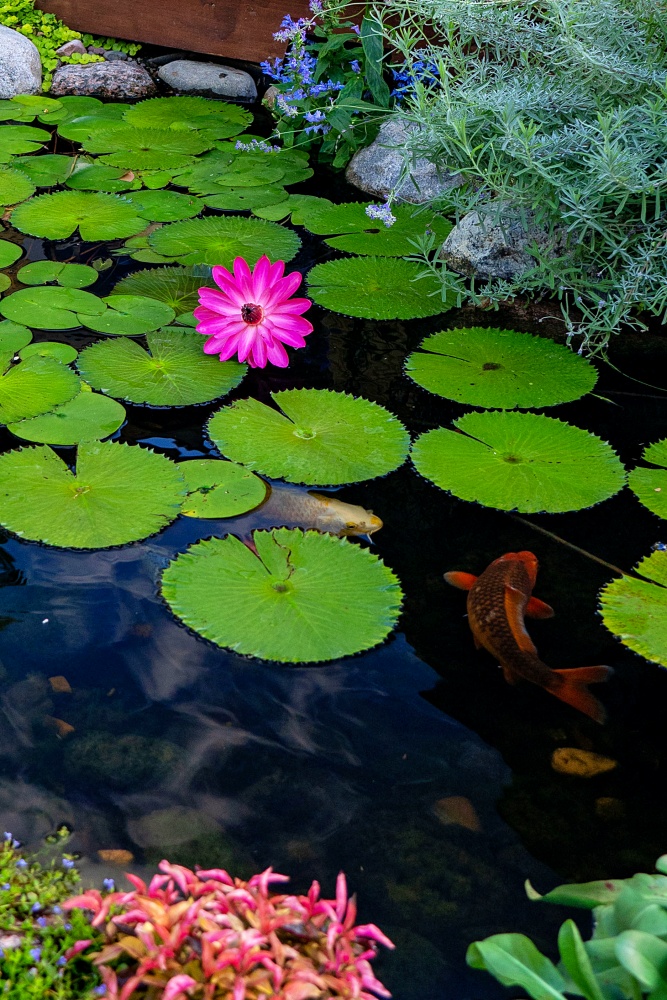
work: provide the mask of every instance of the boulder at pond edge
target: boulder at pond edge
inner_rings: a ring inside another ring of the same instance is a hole
[[[6,26],[0,24],[0,99],[10,99],[21,94],[35,94],[41,92],[42,76],[41,60],[38,50],[32,41],[21,33]]]

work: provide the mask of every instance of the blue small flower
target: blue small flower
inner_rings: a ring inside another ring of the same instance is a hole
[[[383,205],[368,205],[365,210],[366,215],[371,219],[381,221],[386,227],[390,227],[396,222],[396,218],[392,213],[390,203],[388,201]]]
[[[350,66],[353,72],[357,74],[361,74],[361,67],[359,62],[360,61],[356,59],[351,61]]]
[[[19,869],[24,869],[28,867],[28,864],[26,860],[22,858],[19,858],[16,862],[16,867]]]
[[[72,925],[70,922],[66,922],[63,926],[66,931],[70,931],[72,929]]]
[[[8,891],[11,887],[10,883],[5,883],[0,886],[0,889],[4,891]]]
[[[31,910],[32,914],[40,912],[42,908],[42,904],[38,902],[36,902],[31,906]]]
[[[13,838],[13,834],[10,832],[6,832],[5,830],[4,835],[4,840],[7,841],[11,841]]]
[[[57,905],[56,905],[52,907],[52,913],[58,915],[62,914],[62,909]]]
[[[62,866],[67,870],[72,870],[75,866],[75,862],[72,860],[63,857],[62,862]]]
[[[30,949],[30,954],[34,962],[38,963],[41,959],[42,952],[40,947],[37,947]]]
[[[42,917],[37,918],[36,922],[38,926],[42,927],[43,928],[47,926],[47,922],[46,918],[42,916]]]
[[[64,956],[60,956],[57,961],[56,964],[57,966],[62,967],[66,965],[66,960]]]
[[[105,878],[103,881],[103,887],[106,891],[111,892],[115,890],[115,882],[113,878]]]
[[[304,119],[310,123],[316,123],[325,121],[325,114],[320,109],[310,112],[306,112],[304,115]]]
[[[93,993],[97,996],[105,996],[107,991],[106,985],[102,984],[94,988]]]

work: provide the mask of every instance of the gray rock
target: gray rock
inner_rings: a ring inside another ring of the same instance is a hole
[[[158,76],[169,86],[178,91],[209,91],[222,96],[254,100],[257,96],[256,86],[251,76],[244,71],[219,64],[185,59],[179,59],[170,62],[158,69]]]
[[[144,68],[132,62],[115,61],[111,62],[92,63],[87,65],[66,65],[59,68],[54,75],[51,91],[54,96],[72,95],[87,96],[95,96],[110,99],[138,99],[154,95],[157,91],[153,80]]]
[[[183,844],[202,836],[220,830],[219,824],[209,816],[194,809],[177,806],[152,811],[141,817],[128,820],[127,827],[132,840],[141,847]]]
[[[270,110],[274,108],[279,91],[275,85],[271,85],[266,90],[262,99],[262,104]]]
[[[105,51],[102,47],[91,45],[86,49],[89,54],[94,54],[103,56]]]
[[[419,157],[413,162],[413,156],[406,144],[414,133],[415,127],[399,120],[390,120],[381,127],[379,134],[372,144],[356,153],[348,165],[346,176],[348,182],[370,194],[383,198],[394,192],[396,201],[420,204],[431,201],[441,196],[448,190],[461,184],[461,177],[437,166],[429,160]],[[402,172],[407,167],[410,175],[397,188]]]
[[[85,54],[87,50],[83,43],[80,39],[72,39],[56,49],[54,55],[62,57],[67,57],[76,53],[81,54]]]
[[[21,94],[34,94],[40,92],[42,80],[41,62],[38,50],[32,41],[21,33],[5,26],[0,25],[0,99],[8,99]]]
[[[104,50],[104,58],[108,61],[128,61],[129,57],[127,53],[117,50]]]
[[[483,216],[475,210],[464,216],[451,232],[443,244],[439,254],[453,270],[468,276],[473,276],[481,280],[498,279],[513,281],[535,266],[535,259],[527,249],[536,243],[544,250],[556,250],[559,240],[532,223],[532,213],[527,212],[522,216],[508,205],[489,205]]]

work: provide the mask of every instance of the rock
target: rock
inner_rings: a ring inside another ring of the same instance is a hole
[[[114,737],[103,731],[92,730],[69,742],[64,752],[63,765],[66,774],[81,782],[121,789],[134,789],[167,778],[182,761],[182,750],[175,744],[156,737],[151,738],[136,734],[126,734]]]
[[[133,60],[129,60],[128,54],[124,52],[116,50],[104,50],[104,57],[107,61],[111,62],[116,61],[130,61],[134,62]]]
[[[275,105],[279,90],[275,85],[271,85],[266,90],[261,103],[266,107],[271,110]]]
[[[219,64],[185,59],[177,59],[159,68],[158,75],[169,86],[178,91],[209,91],[222,96],[254,100],[257,96],[256,86],[251,76],[246,72]]]
[[[116,61],[77,65],[63,65],[54,74],[51,92],[53,96],[75,95],[80,96],[94,96],[110,99],[138,99],[154,95],[157,91],[152,79],[145,69],[134,63],[128,62]]]
[[[134,854],[128,850],[120,849],[98,849],[97,854],[101,861],[123,866],[131,864],[134,860]]]
[[[61,57],[68,57],[76,53],[81,54],[85,54],[87,50],[83,43],[80,39],[73,39],[65,43],[55,50],[55,55]]]
[[[469,799],[459,796],[453,796],[438,800],[433,807],[433,812],[443,825],[458,825],[475,832],[482,830],[480,821],[476,811]]]
[[[354,155],[346,171],[346,178],[349,183],[374,196],[385,198],[394,190],[396,200],[416,204],[428,202],[438,198],[451,188],[462,184],[461,176],[440,168],[431,161],[421,157],[412,162],[412,155],[406,144],[417,128],[399,120],[390,120],[382,126],[378,135],[371,145],[361,150]],[[405,165],[409,167],[410,177],[403,181],[395,191]]]
[[[604,821],[609,821],[622,819],[625,815],[625,805],[620,799],[606,796],[595,799],[595,812],[597,817]]]
[[[454,271],[483,280],[494,279],[515,280],[535,266],[535,260],[527,249],[536,242],[541,248],[549,248],[558,242],[544,230],[532,224],[532,213],[526,213],[524,221],[509,205],[494,207],[489,206],[489,211],[482,216],[477,210],[466,214],[454,228],[443,244],[439,254]]]
[[[93,54],[103,56],[106,51],[102,48],[97,46],[91,45],[86,50],[89,54]]]
[[[75,727],[63,720],[52,716],[46,715],[44,721],[44,725],[56,733],[59,738],[63,739],[71,733],[75,731]]]
[[[561,747],[554,751],[551,758],[551,766],[558,773],[586,778],[590,778],[617,768],[617,761],[593,752],[571,747]]]
[[[219,831],[219,824],[209,816],[194,809],[178,806],[153,811],[139,818],[127,820],[127,828],[132,840],[142,848],[156,846],[177,845],[187,843],[204,835]]]
[[[53,692],[60,693],[72,693],[72,688],[64,675],[56,675],[58,676],[49,677],[48,680],[50,686]]]
[[[40,92],[42,80],[41,62],[38,50],[32,41],[21,33],[0,24],[0,99],[8,99],[21,94],[34,94]]]

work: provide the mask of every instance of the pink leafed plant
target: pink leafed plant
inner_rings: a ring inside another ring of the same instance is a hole
[[[154,1000],[290,1000],[374,1000],[391,996],[373,974],[370,963],[375,958],[378,943],[393,949],[393,943],[373,924],[355,926],[356,908],[354,897],[348,898],[345,875],[338,875],[335,900],[321,899],[319,883],[313,882],[307,895],[290,895],[271,892],[268,885],[289,880],[269,869],[245,882],[220,869],[193,871],[163,860],[149,885],[134,875],[126,875],[134,890],[105,894],[93,889],[62,904],[66,909],[79,908],[92,912],[92,926],[105,927],[108,944],[98,953],[88,956],[99,968],[110,1000],[150,997]]]
[[[219,354],[221,362],[228,360],[236,354],[241,362],[247,360],[251,367],[265,367],[268,361],[279,367],[287,367],[289,360],[284,344],[294,347],[305,347],[304,337],[313,331],[313,325],[301,315],[310,307],[311,301],[304,298],[291,298],[301,282],[303,276],[297,271],[284,276],[285,263],[281,261],[272,264],[267,256],[261,256],[252,273],[245,259],[238,257],[234,260],[233,273],[221,266],[212,267],[212,276],[219,289],[199,288],[199,306],[193,311],[197,321],[197,331],[208,338],[203,351],[208,354]]]

